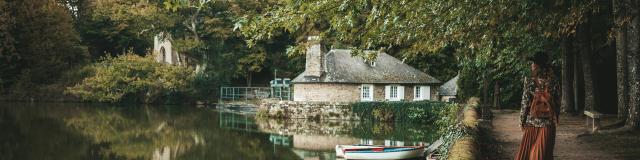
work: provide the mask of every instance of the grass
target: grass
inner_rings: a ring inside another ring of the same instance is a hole
[[[455,142],[450,151],[450,155],[447,159],[454,160],[471,160],[476,159],[476,158],[478,154],[476,139],[473,135],[468,135],[461,138]]]
[[[478,158],[480,154],[479,146],[477,142],[480,134],[479,121],[479,116],[477,111],[479,102],[479,98],[470,98],[467,103],[462,113],[462,117],[460,117],[460,124],[464,127],[467,132],[460,138],[455,141],[450,150],[449,153],[448,159],[453,160],[473,160]]]

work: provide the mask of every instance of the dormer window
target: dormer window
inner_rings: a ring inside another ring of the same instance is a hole
[[[368,66],[375,67],[376,63],[375,61],[371,61],[367,63],[370,65]]]

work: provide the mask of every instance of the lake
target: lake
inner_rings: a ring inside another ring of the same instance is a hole
[[[434,128],[427,125],[411,124],[394,124],[352,121],[322,121],[267,119],[255,118],[250,114],[240,114],[235,110],[208,108],[198,108],[187,106],[154,106],[148,105],[122,106],[102,104],[60,103],[14,103],[0,102],[0,159],[40,160],[45,159],[149,159],[160,160],[183,159],[217,159],[250,160],[271,159],[286,160],[309,159],[329,160],[336,159],[333,147],[337,144],[353,144],[358,143],[382,145],[425,145],[437,139],[434,135]]]

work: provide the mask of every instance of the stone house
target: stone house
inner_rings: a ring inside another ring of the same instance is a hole
[[[170,35],[166,33],[160,33],[154,37],[154,43],[153,52],[154,58],[157,62],[170,64],[175,65],[183,66],[187,66],[196,64],[194,59],[190,57],[185,54],[180,53],[173,49],[172,42],[171,44],[172,39]]]
[[[456,101],[455,100],[457,95],[458,85],[457,83],[459,78],[459,75],[456,76],[443,84],[439,89],[438,94],[440,96],[440,100],[446,102]]]
[[[436,88],[442,82],[414,68],[391,56],[385,53],[376,51],[365,51],[366,54],[377,54],[377,58],[372,61],[367,61],[363,58],[359,56],[351,56],[351,50],[339,49],[333,49],[325,53],[318,37],[308,37],[308,44],[306,58],[305,71],[292,80],[293,88],[293,101],[300,101],[329,102],[349,102],[372,101],[400,101],[437,100]]]

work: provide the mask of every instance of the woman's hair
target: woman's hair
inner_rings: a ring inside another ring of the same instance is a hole
[[[549,63],[549,57],[547,53],[548,52],[538,51],[540,52],[536,52],[529,60],[533,62],[533,63],[537,65],[537,70],[532,71],[532,76],[536,77],[544,75],[544,73],[548,73],[551,71],[551,67]]]

